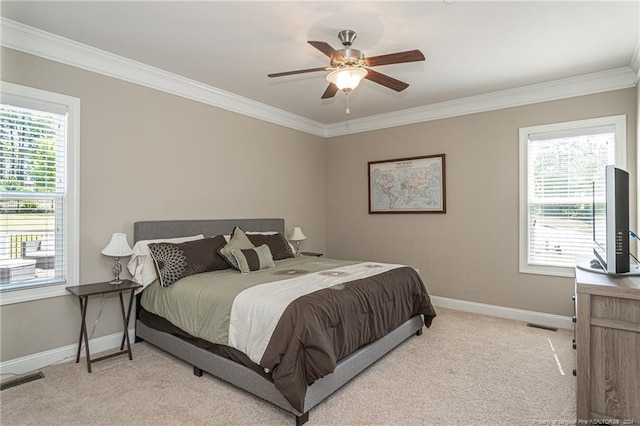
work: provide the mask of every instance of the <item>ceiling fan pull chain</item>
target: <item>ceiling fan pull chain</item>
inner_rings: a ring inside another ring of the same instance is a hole
[[[346,93],[346,107],[345,111],[346,115],[350,115],[349,97],[349,93],[347,91]]]

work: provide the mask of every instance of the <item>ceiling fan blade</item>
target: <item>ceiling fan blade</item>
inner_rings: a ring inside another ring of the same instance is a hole
[[[331,69],[327,67],[320,67],[316,68],[299,70],[284,72],[268,74],[268,77],[279,77],[283,76],[299,74],[304,73],[321,71],[325,71],[329,69]]]
[[[425,57],[420,50],[410,50],[412,51],[399,52],[391,54],[383,55],[367,58],[364,61],[366,66],[370,67],[375,66],[411,62],[420,61],[424,61]]]
[[[399,92],[407,88],[409,84],[369,69],[367,74],[365,78],[371,81],[375,82],[398,92]]]
[[[326,99],[334,97],[338,90],[338,88],[335,84],[331,83],[329,83],[329,85],[323,94],[321,98],[322,99]]]
[[[330,46],[328,43],[321,41],[308,41],[308,43],[315,47],[327,56],[333,61],[342,61],[345,59],[342,54],[341,54]]]

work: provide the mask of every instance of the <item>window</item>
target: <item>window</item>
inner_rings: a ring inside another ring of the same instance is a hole
[[[520,129],[520,272],[564,276],[573,276],[576,256],[591,256],[593,247],[592,221],[593,181],[604,179],[606,164],[613,164],[625,169],[626,135],[626,116],[609,117],[530,127]]]
[[[66,294],[64,287],[78,283],[78,195],[79,99],[67,96],[2,82],[0,105],[0,300],[2,305]]]

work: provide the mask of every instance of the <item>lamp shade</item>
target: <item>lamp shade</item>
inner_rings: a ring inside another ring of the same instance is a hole
[[[116,257],[120,257],[129,256],[134,253],[131,248],[128,244],[126,234],[122,233],[113,233],[111,239],[105,248],[100,252],[107,256]]]
[[[362,79],[366,76],[368,72],[366,69],[359,67],[346,67],[333,71],[326,76],[326,79],[337,86],[339,90],[350,91],[357,87]]]
[[[305,240],[306,238],[301,228],[302,227],[294,227],[291,232],[290,239],[292,241],[298,241]]]

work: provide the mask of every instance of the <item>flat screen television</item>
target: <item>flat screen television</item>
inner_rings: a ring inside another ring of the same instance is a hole
[[[629,247],[629,173],[612,165],[608,165],[605,169],[604,189],[602,183],[594,182],[593,191],[593,200],[592,213],[594,252],[595,258],[590,265],[595,269],[601,268],[606,274],[625,274],[631,271]]]

